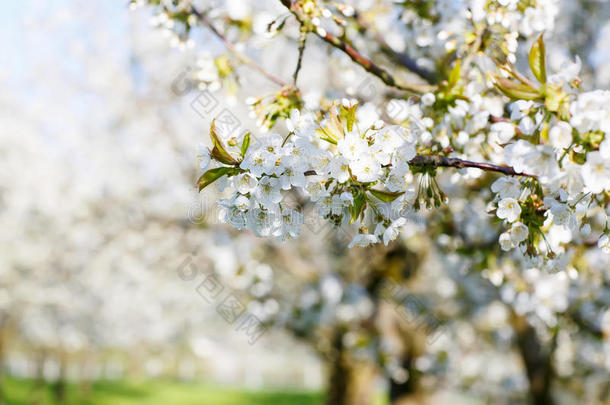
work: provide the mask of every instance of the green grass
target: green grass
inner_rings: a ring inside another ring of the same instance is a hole
[[[205,405],[320,405],[324,402],[322,395],[318,393],[294,392],[251,392],[243,390],[210,387],[206,385],[167,381],[130,382],[126,381],[99,381],[92,384],[87,395],[83,391],[83,387],[76,384],[69,384],[66,389],[66,400],[61,404],[72,405]],[[52,386],[48,384],[38,388],[33,380],[20,380],[9,377],[3,377],[2,394],[7,405],[51,405],[57,403],[53,400]]]

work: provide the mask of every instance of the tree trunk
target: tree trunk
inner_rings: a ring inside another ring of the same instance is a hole
[[[359,363],[352,364],[350,370],[350,379],[348,383],[348,403],[355,405],[373,405],[375,392],[374,389],[374,382],[377,374],[375,369],[370,364],[362,362],[357,362]]]
[[[343,339],[344,333],[341,331],[337,331],[333,339],[331,351],[329,358],[330,362],[330,371],[327,389],[326,404],[329,405],[348,405],[347,396],[349,373],[349,368],[346,362],[346,357],[344,352]]]
[[[83,354],[80,367],[81,369],[81,373],[80,380],[78,386],[78,390],[80,398],[87,398],[90,396],[92,388],[92,381],[91,377],[88,373],[87,366],[94,361],[93,355],[88,351]]]
[[[0,320],[0,405],[4,405],[5,401],[4,387],[3,382],[4,384],[3,378],[5,370],[4,365],[4,320]]]
[[[46,357],[46,351],[43,349],[34,351],[35,355],[34,360],[36,369],[35,370],[35,381],[31,391],[29,395],[28,402],[29,405],[36,405],[41,404],[45,395],[46,384],[44,378],[44,364]]]
[[[409,292],[407,283],[414,280],[417,276],[419,267],[424,259],[421,251],[413,251],[402,244],[394,244],[392,248],[385,250],[383,260],[376,264],[375,273],[379,279],[377,283],[371,285],[369,290],[376,299],[376,328],[385,339],[389,340],[398,351],[400,367],[406,371],[405,379],[388,377],[390,403],[394,405],[423,405],[427,403],[426,394],[419,384],[419,373],[415,366],[415,359],[424,351],[425,331],[421,330],[422,321],[421,317],[409,311],[405,302],[406,296]],[[411,304],[420,304],[419,300],[411,299]]]
[[[396,381],[391,378],[389,379],[390,385],[389,395],[391,403],[396,405],[401,404],[405,404],[414,399],[419,392],[417,370],[415,369],[413,352],[411,347],[411,349],[404,353],[401,362],[401,367],[406,370],[408,374],[407,379],[403,382]]]
[[[524,317],[513,314],[512,321],[517,339],[517,345],[524,363],[529,383],[530,402],[534,405],[554,405],[555,403],[551,394],[551,386],[553,374],[552,365],[552,356],[556,342],[556,335],[554,336],[552,344],[550,348],[544,348],[538,338],[534,329],[527,321]]]
[[[368,405],[372,404],[374,392],[373,387],[375,372],[373,368],[367,364],[355,362],[349,358],[349,354],[343,344],[344,331],[337,331],[333,339],[332,346],[332,351],[329,357],[330,370],[326,396],[326,405]]]
[[[65,353],[60,353],[59,359],[60,363],[60,367],[59,374],[57,381],[53,384],[53,391],[55,399],[58,404],[64,403],[66,398],[66,371],[67,361]]]

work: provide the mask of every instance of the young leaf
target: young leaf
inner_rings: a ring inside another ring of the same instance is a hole
[[[461,63],[460,59],[458,59],[455,64],[449,75],[448,84],[448,86],[451,90],[451,88],[455,87],[460,77],[461,69]]]
[[[499,89],[503,93],[507,96],[514,99],[535,100],[539,99],[541,97],[538,91],[524,84],[516,82],[500,77],[496,77],[495,87]]]
[[[315,130],[315,132],[321,140],[323,140],[332,144],[337,145],[337,140],[330,136],[331,132],[321,128]]]
[[[231,165],[236,165],[241,163],[233,157],[225,148],[223,143],[218,134],[215,125],[215,120],[213,120],[210,129],[210,137],[214,146],[211,152],[211,156],[216,160],[224,164]]]
[[[352,131],[355,120],[356,110],[358,105],[357,103],[352,106],[348,108],[342,107],[341,110],[341,115],[346,121],[347,130]]]
[[[535,89],[538,86],[530,80],[525,76],[522,74],[511,65],[506,66],[502,66],[501,69],[509,74],[514,78],[525,85]]]
[[[365,198],[364,197],[364,193],[360,192],[355,192],[354,197],[353,205],[350,206],[350,213],[351,219],[350,223],[352,223],[356,221],[362,212],[364,207]]]
[[[367,190],[375,197],[384,202],[391,202],[393,201],[404,193],[405,192],[393,192],[378,190],[372,189]]]
[[[250,136],[251,133],[249,131],[244,137],[241,148],[241,156],[244,157],[250,144],[251,137]]]
[[[547,78],[546,77],[545,54],[545,47],[542,33],[537,40],[533,45],[530,51],[529,56],[529,61],[530,67],[534,75],[540,83],[546,83]]]
[[[229,167],[219,167],[217,168],[211,169],[207,171],[197,180],[198,190],[200,191],[204,188],[218,179],[225,175],[231,175],[238,174],[239,170]]]

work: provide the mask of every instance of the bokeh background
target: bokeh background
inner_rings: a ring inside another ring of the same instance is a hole
[[[149,385],[123,387],[122,383],[91,387],[88,382],[99,380],[147,382],[152,378],[254,389],[317,390],[321,385],[320,365],[308,347],[278,331],[251,345],[246,334],[235,330],[196,290],[202,279],[183,281],[178,270],[185,260],[203,273],[214,270],[232,274],[245,264],[264,276],[271,268],[251,257],[251,235],[230,239],[227,228],[214,226],[216,213],[207,209],[215,203],[215,195],[200,197],[193,186],[197,176],[197,144],[205,140],[211,117],[202,117],[190,107],[197,94],[181,95],[172,90],[172,83],[195,58],[195,52],[183,52],[171,47],[169,39],[150,25],[151,11],[131,12],[124,1],[30,1],[3,2],[0,29],[3,34],[1,80],[1,154],[3,162],[0,176],[1,224],[0,314],[4,403],[48,403],[59,389],[64,400],[79,403],[89,390],[94,404],[99,397],[107,403],[155,403],[157,392],[163,390],[158,403],[220,403],[209,389]],[[247,403],[236,394],[225,393],[228,403]],[[235,98],[225,105],[237,113]],[[41,381],[53,385],[53,390],[37,386]],[[56,385],[65,379],[67,387]]]

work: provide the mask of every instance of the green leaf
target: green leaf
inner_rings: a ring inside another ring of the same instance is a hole
[[[337,142],[331,138],[330,137],[322,136],[320,139],[335,145],[337,144]]]
[[[349,108],[342,107],[342,113],[341,115],[345,118],[346,122],[347,129],[348,131],[352,131],[353,127],[355,121],[356,111],[358,104],[355,104]]]
[[[212,169],[205,172],[197,181],[196,185],[198,186],[198,190],[200,191],[218,179],[225,175],[231,176],[236,174],[240,172],[240,170],[235,168],[227,167],[220,167]]]
[[[496,77],[495,87],[499,89],[502,93],[509,97],[513,99],[536,100],[541,98],[539,92],[531,87],[524,84],[512,81],[505,78]]]
[[[337,145],[338,141],[332,137],[331,137],[330,133],[321,128],[315,130],[316,134],[318,135],[320,139],[328,142],[332,144]]]
[[[236,165],[241,163],[231,155],[226,149],[224,145],[217,132],[215,125],[215,118],[212,122],[210,129],[210,137],[214,146],[210,154],[216,160],[224,164],[231,165]]]
[[[250,144],[251,136],[250,138],[251,133],[249,131],[244,137],[241,148],[241,156],[244,157]]]
[[[455,64],[449,75],[448,84],[448,86],[450,89],[456,86],[460,77],[461,69],[461,63],[460,59],[458,59]]]
[[[350,206],[350,213],[351,219],[350,224],[355,222],[361,214],[365,206],[365,198],[364,193],[359,191],[355,191],[357,192],[353,193],[354,199],[353,205]]]
[[[393,201],[400,196],[404,194],[404,192],[393,192],[378,190],[372,189],[367,190],[375,197],[384,202],[391,202]]]
[[[545,54],[545,47],[542,33],[537,40],[533,45],[530,51],[529,56],[529,61],[530,67],[534,75],[540,83],[546,83],[547,78],[546,77]]]

